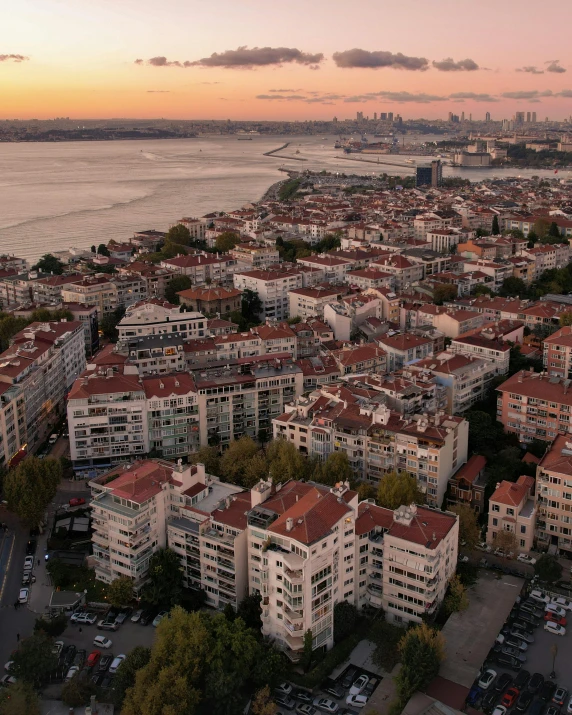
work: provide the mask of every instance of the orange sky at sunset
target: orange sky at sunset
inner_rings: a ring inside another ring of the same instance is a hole
[[[0,34],[0,118],[51,118],[57,116],[84,118],[122,117],[200,119],[344,119],[361,110],[366,115],[389,110],[410,117],[446,118],[449,110],[482,119],[488,110],[494,119],[509,118],[518,110],[536,111],[539,118],[564,119],[572,114],[572,60],[568,35],[572,24],[572,1],[548,0],[541,4],[527,0],[498,2],[490,0],[403,0],[398,4],[381,0],[291,0],[287,4],[261,0],[164,0],[161,4],[148,0],[22,0],[3,16]]]

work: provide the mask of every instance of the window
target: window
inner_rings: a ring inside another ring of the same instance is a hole
[[[493,518],[492,522],[493,526],[498,526],[498,520],[497,518]]]
[[[497,504],[492,504],[492,511],[495,512],[500,512],[500,506]]]
[[[525,534],[527,530],[526,526],[525,525],[521,525],[520,529],[520,533],[523,534]]]

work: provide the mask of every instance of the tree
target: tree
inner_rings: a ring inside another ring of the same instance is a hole
[[[303,650],[302,655],[300,659],[300,664],[304,672],[308,672],[311,667],[313,659],[313,638],[311,629],[305,630],[303,641]]]
[[[291,479],[299,479],[304,472],[305,465],[304,458],[292,443],[282,439],[276,439],[270,443],[266,450],[268,462],[268,472],[272,477],[275,482],[285,482]]]
[[[90,251],[95,254],[97,251],[97,249],[96,245],[92,245]]]
[[[403,505],[409,505],[413,503],[422,504],[426,501],[419,487],[415,478],[406,472],[397,472],[393,471],[386,474],[381,478],[377,494],[377,501],[380,506],[394,510]]]
[[[125,314],[125,307],[119,307],[114,310],[103,315],[99,323],[99,328],[105,337],[112,342],[116,342],[119,334],[117,328],[117,326],[124,316]]]
[[[0,340],[2,351],[8,348],[12,337],[17,333],[25,328],[30,322],[24,318],[17,318],[11,315],[3,314],[0,313]]]
[[[64,683],[61,693],[61,698],[63,702],[71,708],[81,707],[88,703],[92,695],[96,695],[97,689],[93,683],[86,679],[80,678],[78,673],[72,679]]]
[[[459,540],[466,542],[467,549],[473,549],[480,540],[480,530],[475,512],[470,506],[463,504],[459,504],[451,507],[450,511],[458,515],[459,519]]]
[[[428,684],[438,675],[440,662],[444,659],[444,638],[438,630],[432,628],[425,623],[410,628],[400,641],[399,648],[401,655],[402,667],[395,680],[401,704],[405,705],[413,693],[417,691],[423,691]]]
[[[260,428],[258,432],[257,439],[260,445],[264,448],[264,447],[269,440],[268,430],[264,428]]]
[[[334,641],[337,643],[343,640],[355,631],[356,626],[358,622],[358,612],[355,606],[345,601],[340,601],[334,607]]]
[[[492,225],[492,235],[496,235],[495,236],[500,234],[500,229],[499,225],[498,216],[494,214]]]
[[[64,265],[61,260],[49,253],[43,255],[33,267],[33,270],[37,270],[46,273],[51,273],[55,275],[62,275],[64,271]]]
[[[548,236],[555,238],[561,239],[562,235],[560,230],[556,222],[552,221],[548,230]]]
[[[526,285],[522,279],[512,276],[505,279],[504,280],[498,292],[502,297],[517,296],[522,297],[527,295],[528,290]]]
[[[177,224],[169,228],[165,238],[166,244],[177,244],[183,246],[189,246],[191,243],[191,235],[189,229],[182,224]]]
[[[473,295],[477,296],[484,295],[492,295],[493,292],[490,287],[489,287],[484,284],[478,284],[475,288],[473,292]]]
[[[260,315],[263,310],[262,302],[257,292],[250,289],[245,289],[242,294],[241,307],[242,315],[247,321],[257,323],[260,319]]]
[[[189,456],[189,461],[194,464],[200,463],[204,464],[206,473],[216,476],[220,476],[220,455],[218,451],[215,447],[203,446]]]
[[[375,487],[367,482],[361,482],[357,487],[358,497],[359,502],[370,499],[376,499],[376,492]]]
[[[50,458],[42,460],[35,457],[27,457],[16,468],[9,471],[4,480],[4,497],[8,502],[8,506],[28,527],[37,527],[42,521],[46,508],[56,495],[57,487],[61,480],[62,474],[62,468],[59,460]]]
[[[201,687],[212,642],[208,627],[199,613],[188,613],[178,606],[172,610],[170,619],[164,619],[158,627],[149,662],[137,671],[134,686],[127,689],[126,695],[122,710],[122,715],[194,715],[201,698]]]
[[[469,425],[469,448],[471,452],[480,454],[486,446],[490,446],[491,437],[494,433],[495,429],[492,417],[487,412],[480,410],[471,410],[464,415],[467,420]]]
[[[170,303],[176,305],[180,305],[180,298],[178,295],[179,292],[186,290],[192,287],[192,281],[187,275],[177,275],[170,279],[165,288],[165,299]]]
[[[440,284],[434,287],[433,294],[433,302],[437,305],[443,305],[444,302],[454,300],[457,298],[458,292],[457,287],[452,284]]]
[[[278,712],[278,708],[272,699],[272,694],[269,687],[266,686],[256,692],[251,705],[251,712],[255,715],[276,715]]]
[[[115,676],[113,685],[115,702],[119,705],[121,705],[125,697],[127,690],[135,685],[136,676],[138,671],[143,668],[149,663],[151,656],[151,649],[143,646],[137,646],[128,653],[125,659],[121,664]]]
[[[288,669],[288,662],[285,655],[274,647],[270,641],[263,641],[259,647],[259,654],[256,659],[251,676],[253,683],[257,686],[270,685],[268,686],[273,687],[284,679],[284,675]]]
[[[261,595],[256,593],[245,596],[243,600],[239,603],[237,611],[237,617],[241,618],[247,626],[256,632],[260,632],[262,627],[261,612]]]
[[[535,574],[544,582],[549,583],[553,583],[559,580],[562,575],[562,567],[555,556],[551,554],[542,554],[539,558],[534,566]]]
[[[151,582],[145,586],[143,593],[144,600],[154,605],[160,605],[164,608],[169,608],[176,604],[180,598],[182,589],[183,579],[179,555],[168,548],[157,550],[150,558],[148,575]]]
[[[568,311],[561,313],[559,317],[559,324],[563,327],[572,325],[572,312]]]
[[[495,533],[493,540],[493,546],[495,550],[498,549],[502,550],[506,555],[514,552],[516,548],[516,535],[511,531],[502,529]]]
[[[466,592],[466,589],[458,575],[454,575],[450,580],[447,594],[445,598],[444,605],[446,612],[449,614],[466,610],[468,608],[469,602]]]
[[[130,603],[133,599],[133,581],[127,576],[124,576],[117,578],[110,583],[107,590],[108,599],[112,606],[117,607],[121,607]]]
[[[57,667],[58,657],[52,651],[54,640],[40,631],[20,642],[19,648],[12,655],[12,662],[11,673],[18,680],[26,681],[36,687],[40,687],[47,679],[50,673]]]
[[[73,314],[68,310],[55,310],[51,311],[45,308],[41,308],[33,311],[30,317],[32,322],[44,322],[65,320],[70,321],[74,320]]]
[[[373,662],[387,672],[391,672],[399,660],[399,644],[403,635],[402,628],[383,619],[375,619],[367,638],[376,645],[373,655]]]
[[[0,712],[3,715],[41,715],[40,702],[37,693],[31,684],[24,681],[13,684],[8,688],[0,688]]]
[[[349,460],[346,452],[338,451],[333,451],[327,458],[325,462],[318,464],[315,476],[315,481],[332,486],[339,482],[352,481],[355,479],[355,474],[349,463]]]
[[[250,488],[256,484],[261,480],[265,480],[268,475],[268,462],[263,452],[259,452],[245,463],[243,471],[242,485],[245,487]]]
[[[536,220],[534,224],[533,229],[540,239],[542,239],[548,234],[550,223],[547,219],[541,217]]]
[[[52,618],[37,617],[34,624],[34,632],[42,632],[47,636],[55,638],[61,635],[65,630],[67,628],[68,622],[67,618],[65,614],[61,614]]]
[[[244,483],[246,467],[249,460],[253,458],[258,452],[258,446],[249,436],[245,435],[238,440],[231,441],[228,448],[224,453],[220,462],[221,473],[225,480],[240,485]]]
[[[241,241],[239,235],[234,232],[230,231],[225,231],[216,238],[215,245],[216,250],[223,253],[229,252],[231,250]]]

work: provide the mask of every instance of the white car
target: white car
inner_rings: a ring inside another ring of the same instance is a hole
[[[60,640],[57,641],[56,640],[52,648],[52,654],[59,655],[59,654],[62,650],[64,645],[64,642]]]
[[[488,553],[490,553],[492,549],[490,545],[483,541],[478,544],[477,544],[476,548],[481,551]]]
[[[10,675],[6,675],[1,678],[0,679],[0,687],[7,687],[16,683],[17,681],[15,677]]]
[[[13,661],[9,661],[5,664],[4,669],[5,671],[9,673],[13,664]]]
[[[164,618],[168,616],[168,611],[160,611],[154,619],[152,623],[152,627],[157,627],[161,622]]]
[[[323,712],[330,713],[335,713],[339,710],[339,705],[335,702],[329,699],[321,697],[316,697],[313,702],[314,707]]]
[[[98,635],[93,639],[93,645],[99,648],[109,649],[112,645],[112,641],[108,638],[104,636]]]
[[[569,715],[570,714],[572,713],[572,696],[570,696],[570,697],[567,704],[566,711]]]
[[[535,589],[530,592],[529,598],[534,600],[540,603],[546,604],[550,603],[550,597],[542,591],[537,589]]]
[[[275,692],[279,694],[285,695],[289,695],[292,691],[292,686],[290,683],[286,682],[282,682],[275,688]]]
[[[566,628],[557,624],[552,621],[546,621],[544,625],[544,629],[550,633],[555,635],[564,636],[566,633]]]
[[[79,671],[80,670],[79,666],[75,665],[71,667],[70,667],[65,678],[66,682],[70,681]]]
[[[24,571],[32,569],[34,564],[34,557],[32,556],[27,556],[25,559],[24,564],[24,568],[23,566]]]
[[[551,603],[561,607],[567,610],[572,610],[572,601],[561,596],[551,598]]]
[[[487,690],[493,683],[497,676],[497,672],[491,669],[489,669],[484,672],[482,676],[478,682],[478,686],[484,690]]]
[[[126,656],[125,654],[121,654],[117,656],[116,656],[113,661],[110,667],[109,668],[109,673],[112,674],[116,673],[122,662],[125,660]]]
[[[468,563],[469,560],[468,556],[464,555],[460,555],[458,558],[458,562],[461,563]]]
[[[19,596],[18,600],[20,604],[24,604],[28,602],[29,596],[29,590],[28,588],[24,588],[19,590]]]
[[[527,555],[528,554],[520,554],[517,558],[518,561],[531,565],[533,565],[536,563],[536,559]]]
[[[131,617],[131,622],[135,623],[139,622],[140,619],[143,612],[143,609],[139,609],[134,612]]]
[[[496,706],[492,714],[493,715],[506,715],[508,709],[504,706],[498,705],[500,706]]]
[[[550,613],[561,618],[566,617],[567,613],[566,609],[560,606],[551,603],[545,605],[545,612]]]
[[[367,685],[369,681],[369,677],[363,673],[360,677],[356,679],[350,689],[349,695],[352,696],[360,694]]]
[[[359,709],[365,707],[369,699],[368,696],[360,694],[357,695],[349,695],[346,699],[346,704],[354,707]]]

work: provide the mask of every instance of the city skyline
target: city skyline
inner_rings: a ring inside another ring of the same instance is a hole
[[[483,120],[487,111],[495,119],[511,118],[516,112],[536,110],[539,120],[569,117],[572,95],[571,64],[565,34],[572,11],[566,0],[548,0],[543,9],[547,17],[559,17],[549,33],[538,33],[538,8],[510,1],[500,6],[489,0],[479,2],[480,23],[475,21],[470,3],[439,0],[430,5],[411,0],[389,10],[370,0],[362,0],[350,10],[339,2],[314,1],[311,6],[297,0],[282,8],[254,0],[239,3],[216,0],[205,6],[168,0],[159,7],[148,1],[123,0],[120,7],[106,0],[94,6],[84,1],[44,0],[40,8],[26,0],[5,19],[5,34],[0,50],[1,119],[70,117],[79,118],[131,117],[140,118],[267,120],[342,119],[390,111],[405,117],[446,118],[450,111]]]

